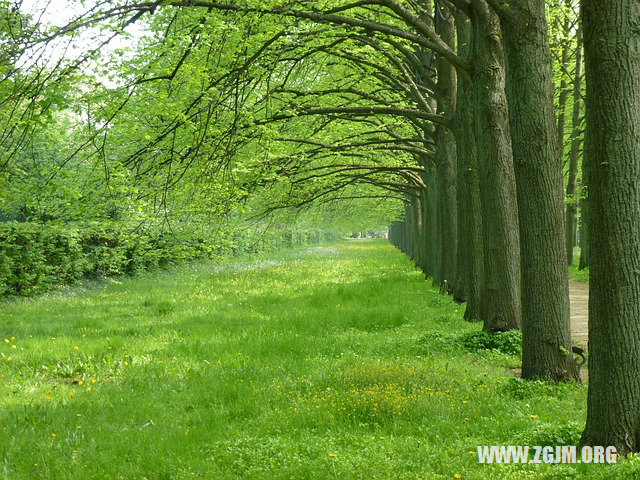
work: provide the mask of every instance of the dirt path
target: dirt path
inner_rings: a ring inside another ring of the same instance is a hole
[[[586,347],[588,335],[587,323],[588,319],[588,300],[589,286],[585,283],[570,281],[569,283],[570,295],[571,327],[572,341],[576,344]]]

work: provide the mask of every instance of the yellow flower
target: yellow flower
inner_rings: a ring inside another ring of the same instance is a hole
[[[74,350],[77,350],[75,351],[79,350],[79,348],[76,344],[76,346],[74,346]]]
[[[91,392],[91,387],[87,387],[86,390],[87,393]]]
[[[78,385],[82,386],[84,383],[81,379],[78,383]]]
[[[384,436],[380,436],[379,438],[380,440],[384,440],[386,438]]]
[[[531,420],[532,419],[535,419],[539,417],[536,415],[530,415]]]
[[[335,453],[329,453],[329,455],[328,453],[329,457],[336,458],[337,456],[337,454]]]
[[[4,340],[6,344],[9,344],[10,342],[10,340],[6,338],[4,339],[6,340]]]
[[[11,339],[13,341],[15,341],[16,337],[14,336],[12,336]]]
[[[76,426],[77,429],[81,429],[82,427],[79,425]]]
[[[127,361],[125,361],[124,364],[124,366],[128,366],[129,365]]]
[[[16,345],[14,344],[10,347],[15,350],[16,349],[17,349]]]
[[[75,395],[74,392],[70,392],[69,395],[70,398],[74,398]]]
[[[58,437],[57,436],[57,434],[55,433],[51,433],[51,437],[54,438]]]
[[[177,358],[176,356],[173,356],[172,359],[173,360],[175,361]]]
[[[94,384],[96,383],[96,379],[95,378],[91,378],[91,383]]]
[[[47,401],[51,401],[52,399],[52,397],[48,395],[46,397],[45,395],[45,400]]]
[[[79,413],[76,414],[77,417],[81,417],[83,415]]]
[[[461,477],[461,474],[457,473],[453,475],[453,478],[458,479],[462,478]]]
[[[7,362],[11,362],[12,361],[12,357],[10,356],[7,357]]]

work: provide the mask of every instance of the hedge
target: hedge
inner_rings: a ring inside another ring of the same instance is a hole
[[[311,243],[317,243],[335,238],[332,233],[318,230],[302,231],[283,226],[260,233],[248,231],[232,233],[222,237],[219,233],[211,236],[178,235],[154,230],[134,232],[126,231],[113,224],[94,224],[74,227],[32,223],[0,222],[0,297],[17,295],[24,296],[40,292],[60,284],[71,284],[84,277],[106,277],[130,274],[161,268],[192,260],[232,255],[248,252],[252,253]]]

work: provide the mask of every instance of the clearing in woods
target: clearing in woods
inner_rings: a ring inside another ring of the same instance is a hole
[[[114,281],[90,290],[65,290],[38,298],[8,302],[3,305],[0,350],[0,478],[12,479],[193,479],[396,479],[505,478],[618,478],[624,478],[637,461],[605,468],[587,465],[478,465],[476,445],[567,444],[576,441],[584,425],[586,386],[577,384],[524,383],[507,371],[520,365],[512,351],[483,350],[474,335],[481,327],[462,320],[463,308],[431,288],[407,258],[384,241],[349,241],[324,246],[233,259],[221,265],[205,263],[167,272]]]

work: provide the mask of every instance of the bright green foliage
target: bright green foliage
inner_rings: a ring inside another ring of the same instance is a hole
[[[243,257],[220,264],[205,263],[146,277],[114,281],[100,287],[8,303],[3,310],[0,334],[0,456],[3,460],[2,476],[13,480],[47,478],[83,479],[150,478],[238,480],[243,479],[450,479],[459,473],[463,479],[632,479],[640,466],[634,455],[618,466],[572,465],[478,465],[476,445],[571,443],[585,415],[586,385],[520,381],[508,370],[519,366],[519,357],[494,350],[466,351],[459,340],[481,327],[464,321],[461,307],[429,287],[407,258],[382,241],[352,241],[272,254]]]
[[[520,356],[522,351],[522,332],[515,330],[504,332],[491,333],[483,330],[479,332],[474,332],[463,337],[461,340],[463,347],[472,352],[476,352],[482,350],[494,350],[511,355]]]
[[[0,222],[0,297],[7,295],[28,295],[48,289],[57,284],[74,283],[83,277],[105,277],[138,273],[203,258],[217,258],[247,252],[255,252],[322,242],[333,238],[331,233],[319,230],[302,230],[295,227],[283,226],[265,231],[259,230],[236,231],[220,230],[215,234],[190,231],[186,232],[167,231],[163,232],[157,229],[130,231],[115,223],[97,223],[79,227],[46,225],[32,223]]]

